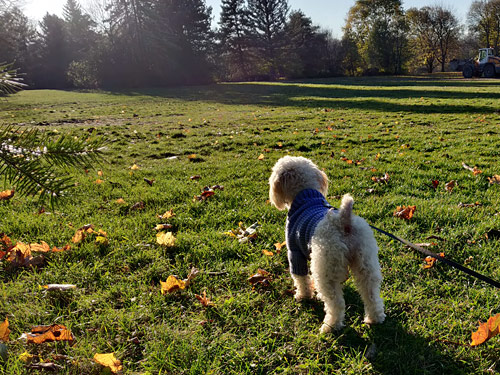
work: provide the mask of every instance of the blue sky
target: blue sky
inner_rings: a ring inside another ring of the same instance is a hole
[[[314,23],[332,31],[335,36],[340,37],[342,34],[342,27],[345,22],[345,18],[349,9],[355,2],[355,0],[288,0],[292,9],[301,9],[305,14],[313,19]],[[403,0],[403,5],[405,9],[413,7],[421,7],[427,5],[440,5],[452,10],[460,21],[464,23],[472,0],[433,0],[429,1]],[[61,15],[63,6],[66,0],[25,0],[24,12],[31,18],[39,20],[43,17],[46,12],[53,13]],[[220,0],[206,0],[207,5],[212,6],[215,19],[214,22],[217,21],[220,11]],[[80,0],[80,3],[85,7],[88,0]]]

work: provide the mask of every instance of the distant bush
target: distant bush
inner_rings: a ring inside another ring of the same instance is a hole
[[[74,87],[79,88],[97,88],[100,84],[98,76],[98,70],[94,67],[92,63],[88,61],[72,61],[68,67],[67,76],[69,81]]]

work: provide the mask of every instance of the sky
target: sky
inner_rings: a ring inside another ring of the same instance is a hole
[[[296,10],[300,10],[313,20],[314,23],[322,27],[331,31],[335,37],[341,37],[345,19],[350,7],[354,5],[355,0],[288,0],[291,9]],[[403,7],[407,9],[414,7],[420,8],[426,5],[439,5],[451,10],[457,17],[461,23],[465,23],[466,19],[466,15],[472,2],[472,0],[408,0],[403,0]],[[41,20],[47,12],[54,14],[61,15],[63,6],[67,0],[24,0],[25,5],[23,9],[25,13],[30,19]],[[208,6],[213,8],[212,15],[215,17],[213,22],[215,27],[220,11],[220,0],[205,0]],[[80,0],[80,4],[84,7],[89,0]]]

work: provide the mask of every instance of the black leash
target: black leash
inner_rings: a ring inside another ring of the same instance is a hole
[[[402,243],[406,245],[419,252],[437,259],[453,267],[462,271],[483,281],[495,287],[500,288],[500,283],[490,278],[472,270],[466,267],[451,260],[429,251],[406,240],[385,231],[370,224],[370,227],[381,233]]]

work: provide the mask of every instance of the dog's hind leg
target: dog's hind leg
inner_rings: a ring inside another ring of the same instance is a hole
[[[372,259],[363,259],[363,257],[356,262],[351,263],[351,269],[353,273],[356,286],[360,294],[364,304],[365,315],[364,322],[370,324],[383,322],[386,316],[384,312],[384,304],[382,299],[380,296],[382,277],[378,260],[376,257],[367,256]]]

